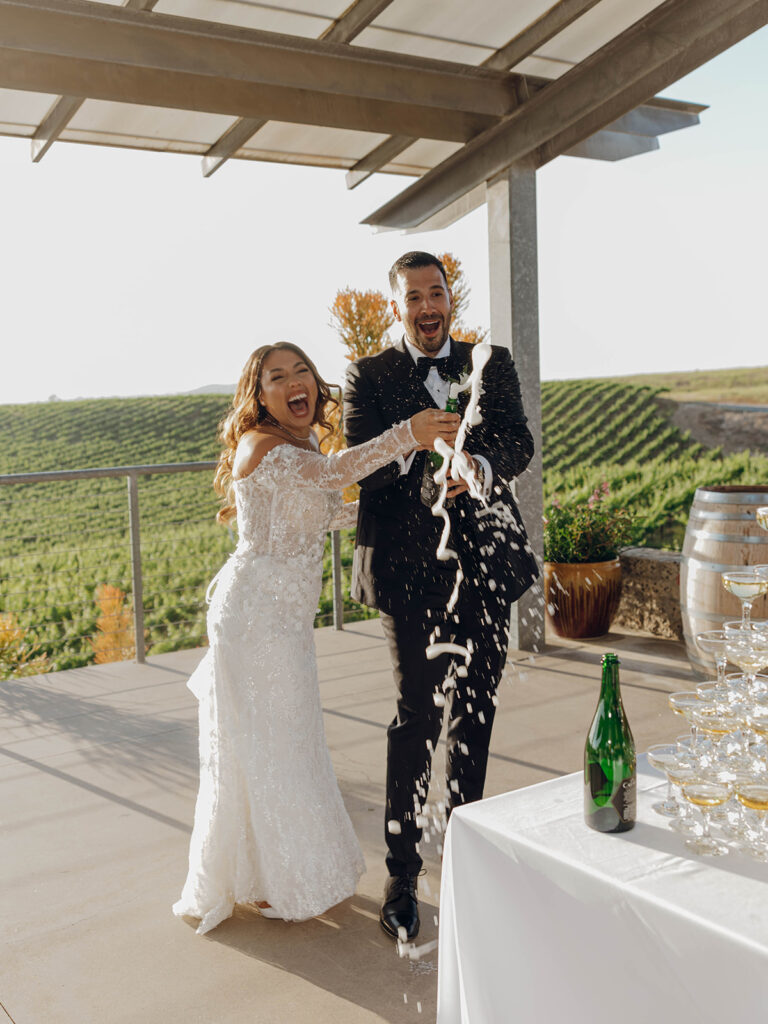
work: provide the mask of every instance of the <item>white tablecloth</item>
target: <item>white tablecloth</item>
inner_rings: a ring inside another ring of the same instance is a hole
[[[632,831],[619,835],[599,834],[584,825],[581,772],[474,804],[453,812],[448,830],[443,864],[439,943],[438,1024],[691,1024],[768,1021],[768,865],[737,855],[705,859],[686,851],[682,839],[650,807],[662,795],[661,778],[638,759],[638,822]]]

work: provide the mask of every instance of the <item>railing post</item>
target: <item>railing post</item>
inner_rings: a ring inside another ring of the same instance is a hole
[[[129,506],[129,523],[131,550],[132,584],[133,592],[133,611],[135,640],[136,662],[140,664],[145,663],[144,620],[143,605],[143,584],[141,554],[139,508],[137,480],[136,474],[127,475]]]
[[[343,631],[343,608],[340,534],[338,530],[333,530],[331,534],[332,572],[333,598],[333,613],[334,629]]]

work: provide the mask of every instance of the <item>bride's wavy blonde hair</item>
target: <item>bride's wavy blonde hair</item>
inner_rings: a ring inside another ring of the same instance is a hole
[[[260,400],[262,370],[265,358],[275,351],[286,350],[292,352],[308,366],[314,377],[318,390],[318,395],[311,426],[319,426],[326,431],[323,440],[334,430],[327,417],[330,411],[339,404],[332,394],[329,386],[320,376],[312,360],[297,346],[286,341],[274,344],[262,346],[254,351],[246,362],[237,386],[231,407],[219,426],[218,438],[224,447],[220,456],[214,479],[214,489],[222,498],[223,504],[216,517],[218,522],[226,524],[236,516],[232,473],[234,458],[238,443],[247,431],[257,428],[265,422],[273,422]]]

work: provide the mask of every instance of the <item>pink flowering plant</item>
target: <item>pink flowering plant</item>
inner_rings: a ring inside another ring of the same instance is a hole
[[[633,532],[633,517],[627,509],[611,507],[606,500],[610,490],[608,483],[604,482],[592,494],[586,502],[562,505],[556,495],[544,512],[544,557],[546,561],[560,563],[586,563],[607,561],[617,557],[620,549],[631,541]]]

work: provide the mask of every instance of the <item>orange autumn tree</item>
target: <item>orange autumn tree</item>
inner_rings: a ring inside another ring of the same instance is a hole
[[[0,679],[7,679],[47,672],[50,668],[46,654],[40,653],[38,647],[27,639],[26,630],[19,625],[14,613],[0,613]]]
[[[377,353],[389,344],[387,332],[394,322],[394,318],[389,301],[381,291],[361,291],[351,288],[346,288],[338,292],[329,311],[331,315],[330,326],[337,331],[340,340],[347,350],[346,356],[351,362],[360,357]]]
[[[100,584],[96,589],[94,597],[101,613],[97,619],[96,626],[97,631],[89,642],[95,654],[95,664],[101,664],[132,659],[135,654],[134,632],[130,609],[125,607],[126,594],[120,588],[107,584]]]
[[[346,359],[353,361],[363,356],[375,354],[390,344],[386,331],[395,323],[389,300],[382,292],[373,290],[363,291],[352,288],[346,288],[338,292],[329,311],[331,316],[330,325],[337,333],[341,342],[346,348]],[[328,453],[339,451],[345,447],[342,419],[341,396],[340,392],[334,395],[341,403],[330,413],[329,420],[333,427],[333,434],[324,441],[323,448]],[[359,494],[359,486],[355,484],[344,489],[345,501],[355,501]]]
[[[445,269],[447,281],[453,297],[453,308],[451,330],[451,335],[455,340],[474,344],[484,341],[488,335],[488,329],[478,328],[468,328],[462,320],[469,301],[470,288],[459,259],[449,252],[437,255]]]

